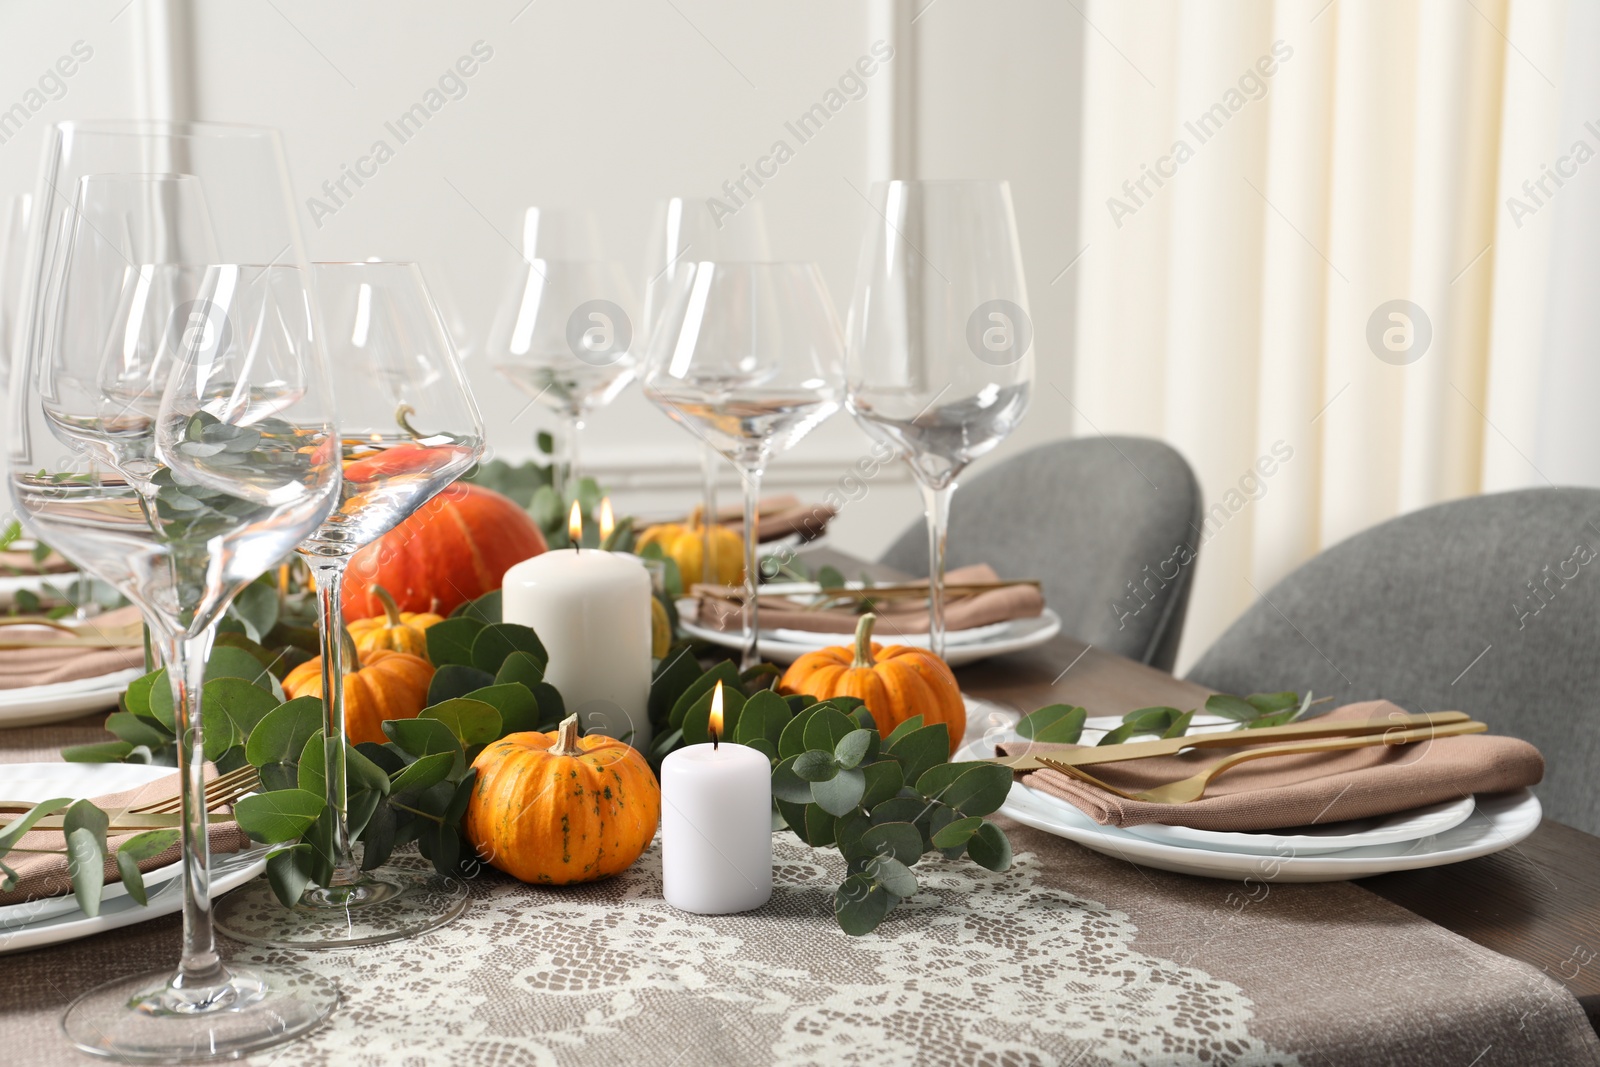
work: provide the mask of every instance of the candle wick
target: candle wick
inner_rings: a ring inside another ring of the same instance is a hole
[[[717,731],[711,729],[710,734],[714,751],[719,751],[719,737]]]

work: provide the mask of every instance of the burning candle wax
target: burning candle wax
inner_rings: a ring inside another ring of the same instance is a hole
[[[561,693],[568,711],[578,713],[583,731],[624,739],[642,751],[650,744],[648,700],[651,677],[651,581],[645,569],[623,557],[597,549],[556,549],[517,564],[506,573],[503,585],[503,619],[534,628],[550,656],[545,679]],[[575,502],[569,526],[576,546],[582,533],[581,516]]]
[[[753,748],[716,740],[723,731],[721,682],[713,694],[710,729],[714,742],[689,746],[670,753],[661,766],[662,814],[661,828],[664,895],[668,903],[684,911],[700,914],[729,914],[758,908],[770,898],[772,886],[771,769],[768,758]]]

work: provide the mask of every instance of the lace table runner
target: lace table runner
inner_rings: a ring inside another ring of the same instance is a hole
[[[742,916],[700,917],[676,912],[661,900],[659,850],[653,846],[629,872],[605,882],[563,889],[529,888],[487,869],[472,880],[473,904],[456,923],[413,941],[325,953],[262,951],[223,944],[238,959],[291,960],[339,979],[348,999],[329,1026],[305,1041],[247,1061],[264,1065],[522,1064],[883,1064],[1105,1065],[1194,1064],[1600,1065],[1600,1045],[1573,997],[1547,976],[1449,933],[1348,883],[1253,887],[1142,869],[1005,821],[1016,851],[1015,867],[1002,876],[935,857],[917,866],[924,890],[866,938],[847,938],[830,915],[842,860],[782,834],[776,840],[778,888],[766,908]],[[0,958],[0,1026],[7,1063],[87,1063],[61,1041],[56,1019],[69,997],[112,975],[175,961],[179,927],[175,916],[76,943]]]

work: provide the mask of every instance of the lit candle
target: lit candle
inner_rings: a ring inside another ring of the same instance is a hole
[[[684,911],[699,914],[727,914],[751,910],[768,902],[772,887],[771,767],[768,759],[755,749],[719,740],[723,731],[722,686],[719,680],[713,694],[709,727],[713,742],[681,748],[667,755],[661,767],[663,888],[666,902]]]
[[[615,528],[615,521],[613,509],[609,496],[600,499],[598,521],[600,537],[600,543],[603,547],[611,536]]]
[[[561,693],[568,712],[577,712],[584,732],[624,739],[643,752],[652,740],[647,710],[651,676],[651,581],[645,569],[613,553],[579,547],[582,531],[581,515],[575,502],[569,523],[573,548],[549,551],[513,566],[503,581],[503,619],[533,628],[550,654],[545,679]]]

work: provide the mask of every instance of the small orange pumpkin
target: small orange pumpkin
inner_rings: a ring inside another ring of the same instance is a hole
[[[478,773],[462,828],[481,859],[526,883],[563,885],[609,877],[629,867],[653,839],[660,817],[660,787],[644,756],[623,741],[597,735],[578,737],[577,715],[571,715],[552,733],[526,732],[511,734],[487,745],[472,764]]]
[[[966,727],[966,708],[951,667],[928,649],[899,645],[884,647],[870,640],[876,617],[869,613],[860,617],[853,646],[832,646],[800,656],[788,667],[780,681],[780,691],[786,694],[807,694],[821,700],[844,695],[862,699],[880,733],[886,736],[910,717],[921,715],[925,726],[943,722],[949,729],[952,755],[959,745]]]
[[[353,744],[368,741],[382,744],[388,740],[381,728],[382,721],[416,717],[426,705],[428,689],[435,670],[426,659],[406,653],[380,649],[373,649],[359,654],[360,669],[346,671],[343,678],[345,730],[348,741]],[[320,656],[292,669],[283,680],[284,691],[291,699],[306,696],[321,698],[323,694]]]
[[[350,622],[348,629],[358,652],[380,649],[407,653],[427,659],[425,629],[443,620],[442,616],[430,613],[401,612],[391,594],[380,585],[374,584],[369,591],[383,603],[384,615]]]

